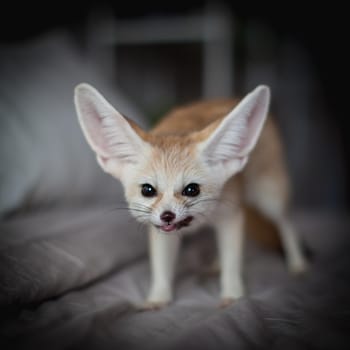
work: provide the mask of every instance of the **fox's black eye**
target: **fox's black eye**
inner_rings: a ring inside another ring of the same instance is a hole
[[[194,183],[191,183],[185,187],[182,192],[182,194],[183,196],[194,197],[199,195],[200,191],[200,186],[198,184]]]
[[[157,195],[157,191],[156,190],[152,185],[148,184],[142,184],[141,187],[141,194],[145,197],[153,197]]]

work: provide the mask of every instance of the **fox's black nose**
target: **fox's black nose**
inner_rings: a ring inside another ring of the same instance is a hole
[[[167,222],[165,223],[170,223],[172,221],[176,218],[176,216],[173,212],[169,211],[166,211],[162,213],[160,217],[162,221]]]

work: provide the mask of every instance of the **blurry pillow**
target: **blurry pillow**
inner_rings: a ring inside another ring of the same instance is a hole
[[[108,73],[103,75],[100,68],[80,52],[66,33],[52,33],[18,46],[0,47],[0,165],[0,214],[18,208],[25,202],[31,205],[36,204],[56,203],[88,200],[99,201],[113,200],[116,196],[122,196],[121,186],[118,182],[102,172],[97,163],[94,155],[87,144],[79,127],[73,103],[73,92],[75,85],[81,82],[89,82],[97,88],[121,111],[142,124],[142,118],[140,112],[126,100],[107,77]]]

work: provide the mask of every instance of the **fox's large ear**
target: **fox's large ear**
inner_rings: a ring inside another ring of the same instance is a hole
[[[146,149],[148,145],[138,134],[135,130],[142,134],[142,130],[135,125],[131,126],[130,122],[111,106],[99,92],[90,85],[84,83],[78,85],[75,89],[75,105],[81,127],[89,145],[96,153],[98,161],[102,168],[107,172],[115,176],[119,177],[124,166],[133,163],[137,163],[141,151]]]
[[[200,151],[206,163],[212,166],[220,166],[230,176],[241,170],[247,161],[249,153],[253,150],[260,134],[267,115],[270,99],[270,91],[268,87],[261,85],[250,93],[217,125],[213,124],[200,132],[209,135],[199,146]]]

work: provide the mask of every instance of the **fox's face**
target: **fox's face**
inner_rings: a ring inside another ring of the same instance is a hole
[[[163,232],[179,231],[207,222],[218,204],[224,184],[228,179],[241,170],[246,163],[250,152],[253,148],[260,133],[267,112],[269,100],[269,90],[265,87],[260,87],[250,94],[227,116],[208,125],[204,129],[180,136],[169,135],[165,136],[147,133],[118,112],[93,88],[85,83],[77,87],[75,101],[80,123],[88,142],[97,155],[97,160],[104,170],[122,182],[131,214],[139,221],[153,225]]]
[[[149,155],[142,157],[137,165],[129,168],[122,180],[131,213],[140,221],[150,223],[163,231],[168,232],[200,224],[207,221],[212,211],[217,205],[224,179],[214,175],[199,156],[194,143],[189,143],[180,147],[176,144],[176,140],[169,139],[161,148],[156,145],[150,147]]]

